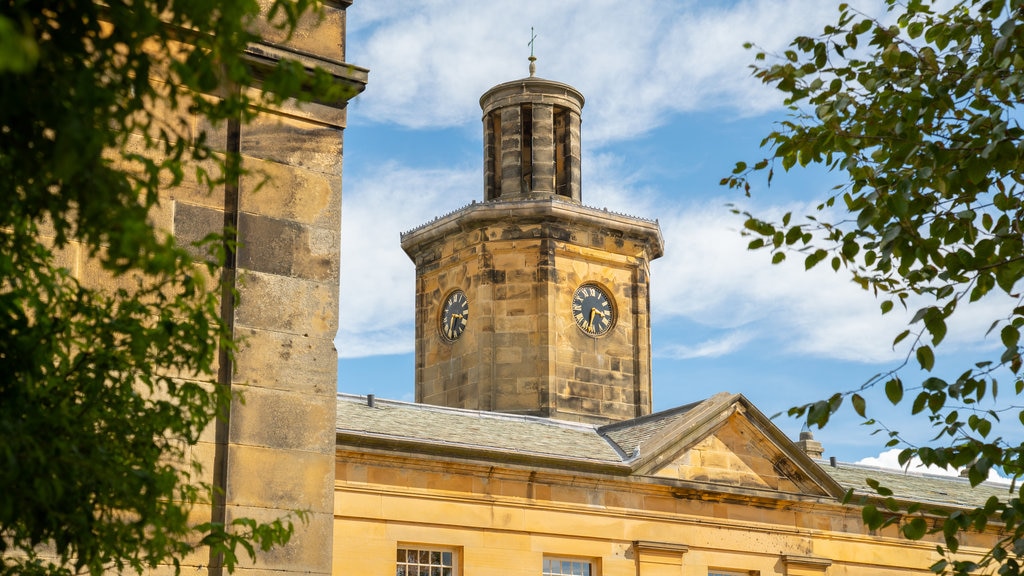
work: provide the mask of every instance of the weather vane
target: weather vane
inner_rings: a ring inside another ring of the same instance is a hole
[[[537,59],[534,55],[534,46],[537,36],[534,32],[534,27],[531,26],[531,40],[527,43],[530,48],[530,54],[529,58],[528,58],[530,62],[529,67],[530,76],[533,77],[536,71],[536,67],[535,63]]]

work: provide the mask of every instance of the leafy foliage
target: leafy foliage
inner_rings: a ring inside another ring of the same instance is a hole
[[[855,412],[868,421],[864,389],[881,385],[889,401],[930,422],[937,433],[930,446],[908,446],[899,456],[903,465],[916,455],[926,464],[967,469],[972,485],[978,485],[994,467],[1018,479],[1024,472],[1024,443],[992,435],[993,423],[1010,414],[1024,424],[1024,411],[1010,403],[993,404],[1000,390],[997,375],[1010,374],[1012,395],[1021,395],[1021,333],[1024,311],[1019,291],[1024,269],[1024,130],[1020,124],[1024,94],[1024,3],[1019,0],[962,0],[943,10],[928,0],[886,0],[887,14],[878,20],[841,5],[837,21],[816,37],[797,37],[786,52],[771,59],[758,53],[754,75],[785,93],[792,115],[761,142],[769,156],[749,166],[741,161],[723,184],[751,193],[751,175],[765,173],[770,184],[775,169],[820,164],[847,177],[814,214],[800,220],[787,213],[779,223],[766,221],[746,212],[746,233],[751,236],[750,249],[769,249],[776,264],[797,253],[808,270],[822,263],[851,272],[854,281],[880,298],[882,315],[899,306],[919,306],[908,328],[893,340],[910,346],[908,361],[931,373],[953,316],[980,301],[1003,307],[988,332],[999,337],[999,350],[949,380],[931,374],[917,384],[903,381],[906,364],[866,382],[861,388],[792,409],[790,413],[822,427],[848,398]],[[1000,526],[1001,539],[984,558],[966,561],[949,557],[931,568],[960,575],[995,566],[1000,574],[1020,574],[1024,555],[1024,492],[1013,488],[1006,498],[969,511],[879,511],[874,503],[864,508],[864,518],[872,528],[899,521],[904,535],[915,540],[936,532],[944,539],[941,553],[957,553],[964,530]],[[906,445],[898,431],[886,428],[890,446]],[[874,486],[884,503],[892,501],[884,487]],[[1003,408],[983,410],[982,401]]]
[[[293,530],[288,518],[264,524],[241,518],[229,526],[197,522],[192,509],[211,500],[211,487],[197,482],[198,465],[190,463],[190,448],[231,398],[223,386],[215,386],[218,354],[233,350],[231,335],[219,313],[219,265],[234,247],[220,237],[207,238],[208,259],[197,261],[168,234],[149,224],[163,186],[194,185],[209,191],[237,177],[241,168],[238,156],[214,148],[193,120],[218,129],[228,120],[247,122],[259,106],[277,104],[288,98],[332,100],[344,96],[326,72],[286,62],[260,74],[262,93],[238,89],[255,83],[243,51],[259,39],[254,22],[261,17],[288,34],[314,0],[275,0],[262,15],[257,0],[135,0],[128,2],[9,0],[0,2],[0,274],[0,552],[0,574],[135,571],[177,562],[186,553],[207,545],[231,570],[239,556],[286,542]],[[80,275],[85,262],[104,279]]]

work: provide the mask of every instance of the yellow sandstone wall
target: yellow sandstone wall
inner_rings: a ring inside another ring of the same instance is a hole
[[[403,545],[455,548],[461,561],[460,575],[539,575],[545,556],[585,560],[595,567],[594,576],[707,576],[709,570],[756,575],[902,576],[929,573],[928,567],[938,560],[934,541],[912,542],[898,536],[894,528],[876,534],[864,529],[858,506],[845,506],[821,491],[778,482],[770,468],[766,480],[754,482],[768,463],[756,446],[751,454],[729,455],[737,437],[753,437],[742,419],[733,418],[706,439],[695,443],[649,475],[616,476],[611,472],[555,470],[539,465],[502,464],[500,456],[489,455],[477,461],[366,448],[338,447],[336,468],[334,575],[393,574],[396,548]],[[968,534],[963,541],[962,552],[976,555],[989,545],[991,535]],[[709,464],[697,475],[703,459]]]
[[[535,470],[413,458],[339,449],[336,479],[334,556],[333,575],[394,574],[396,547],[406,544],[455,548],[461,560],[460,574],[539,575],[544,555],[590,560],[599,576],[705,576],[710,568],[762,575],[900,576],[931,573],[926,568],[937,560],[934,543],[905,541],[892,533],[870,534],[863,528],[858,508],[846,508],[829,499],[777,500],[735,491],[731,494],[681,487],[651,479],[553,473]]]

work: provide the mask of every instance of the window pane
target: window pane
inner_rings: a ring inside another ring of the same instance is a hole
[[[578,560],[551,558],[543,558],[543,576],[590,576],[592,572],[592,567],[590,562]]]
[[[456,576],[454,570],[455,552],[438,549],[425,549],[399,548],[396,553],[396,576]]]

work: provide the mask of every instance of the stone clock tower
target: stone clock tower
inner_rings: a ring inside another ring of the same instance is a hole
[[[431,404],[602,423],[631,419],[652,412],[649,295],[649,262],[663,254],[663,240],[657,222],[582,206],[580,174],[580,116],[585,98],[572,86],[536,77],[531,56],[531,76],[494,86],[481,97],[484,131],[484,199],[401,235],[401,246],[416,264],[416,401]]]

